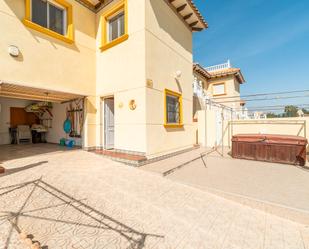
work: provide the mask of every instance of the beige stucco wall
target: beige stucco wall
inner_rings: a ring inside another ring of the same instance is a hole
[[[216,135],[215,131],[216,127],[216,116],[214,111],[208,110],[202,110],[204,111],[199,111],[197,112],[198,120],[197,126],[198,132],[198,143],[203,146],[208,147],[212,147],[215,145],[216,139]]]
[[[101,42],[101,31],[102,29],[100,19],[103,13],[111,8],[120,1],[116,1],[109,5],[98,13],[96,19],[96,27],[97,31],[96,42],[97,52],[96,50],[97,73],[96,86],[97,96],[104,98],[114,96],[115,104],[115,148],[123,150],[146,152],[146,127],[145,120],[146,114],[145,103],[146,93],[145,60],[145,0],[128,0],[128,29],[129,39],[115,46],[104,51],[99,50]],[[100,127],[97,131],[101,138],[96,141],[98,146],[104,145],[104,123],[99,113],[103,114],[102,105],[98,104],[99,114],[96,121]],[[135,100],[137,107],[134,111],[129,108],[130,100]]]
[[[299,117],[295,118],[285,118],[271,119],[249,120],[234,120],[233,125],[229,125],[229,120],[224,120],[223,125],[223,145],[226,146],[231,146],[231,139],[232,135],[241,134],[271,134],[290,135],[301,136],[305,137],[305,135],[309,142],[309,117]],[[199,142],[201,145],[211,147],[215,145],[216,137],[216,116],[215,111],[211,110],[205,111],[198,111],[198,124]],[[291,122],[295,124],[287,124],[287,122]],[[219,129],[222,129],[222,126],[218,126]]]
[[[240,102],[236,102],[237,101],[235,100],[240,100],[240,87],[238,82],[234,76],[229,76],[227,77],[223,77],[215,79],[212,79],[207,82],[207,93],[208,91],[211,95],[213,94],[212,89],[212,85],[214,84],[221,83],[225,83],[225,86],[226,94],[218,97],[214,96],[214,100],[215,102],[217,98],[217,102],[231,101],[235,101],[235,102],[231,103],[221,103],[223,104],[230,107],[235,108],[239,108],[240,106]],[[220,99],[220,97],[230,97],[233,96],[239,96],[239,98],[227,99]]]
[[[114,96],[115,102],[115,148],[119,149],[142,152],[148,155],[155,155],[192,146],[195,142],[195,129],[192,120],[193,115],[192,84],[193,80],[192,69],[192,34],[164,1],[150,0],[128,0],[128,29],[129,39],[116,46],[104,51],[100,51],[101,37],[101,24],[100,20],[102,13],[113,7],[119,1],[109,4],[96,15],[83,6],[73,0],[66,0],[73,5],[73,12],[75,43],[71,45],[25,27],[22,22],[25,12],[24,0],[2,0],[0,4],[0,28],[2,32],[0,42],[0,80],[41,88],[84,94],[88,96],[85,101],[84,147],[102,146],[104,142],[104,123],[102,117],[103,110],[101,102],[104,97]],[[164,89],[168,89],[182,93],[183,101],[183,113],[184,127],[179,129],[164,129]],[[15,59],[8,55],[7,49],[10,44],[18,46],[22,54],[21,58]],[[174,74],[178,70],[182,71],[182,76],[177,82]],[[135,100],[136,110],[129,109],[130,100]],[[146,83],[148,79],[152,80],[153,86],[147,88]]]
[[[192,84],[193,80],[192,67],[192,34],[183,23],[167,5],[164,1],[150,0],[146,2],[146,78],[152,81],[153,87],[147,88],[146,95],[146,108],[147,136],[147,152],[150,156],[192,146],[195,142],[195,131],[192,120],[193,116],[193,97]],[[164,89],[168,89],[182,94],[183,100],[183,110],[184,128],[166,128],[163,126],[164,122]],[[175,80],[175,73],[179,70],[183,73],[178,81]]]
[[[191,146],[195,141],[195,132],[192,122],[192,113],[193,109],[192,102],[192,34],[167,5],[164,1],[128,0],[128,29],[129,39],[121,44],[102,52],[97,49],[97,95],[103,98],[107,96],[114,96],[115,102],[115,148],[133,151],[143,152],[150,156]],[[183,93],[183,109],[185,126],[181,129],[165,129],[163,125],[164,121],[164,88]],[[101,31],[100,22],[101,14],[113,7],[113,3],[99,12],[96,20],[97,26],[97,47],[101,44]],[[104,145],[104,123],[99,114],[96,121],[99,125],[100,138],[97,144]],[[179,82],[175,82],[174,73],[180,69],[183,73]],[[133,111],[129,108],[129,100],[135,100],[137,108]],[[149,88],[145,84],[149,79],[153,81],[153,86]],[[102,106],[100,112],[103,113]]]
[[[23,84],[35,87],[92,95],[95,93],[95,27],[93,24],[95,21],[95,14],[73,0],[66,0],[73,5],[73,19],[75,31],[75,44],[70,44],[66,43],[26,27],[22,22],[25,14],[25,1],[19,0],[2,0],[0,3],[0,28],[1,32],[0,47],[0,80]],[[15,45],[20,49],[21,55],[16,59],[12,58],[8,53],[8,45]]]
[[[257,124],[260,122],[265,122],[265,119],[257,120],[253,120],[235,121],[233,125],[231,134],[235,135],[238,134],[250,134],[254,133],[263,134],[278,134],[287,135],[306,136],[309,141],[309,117],[299,117],[295,118],[288,118],[266,119],[266,121],[273,122],[277,122],[277,124]],[[295,120],[294,124],[290,124],[283,123],[286,121],[290,122]],[[303,121],[305,121],[307,125],[303,126]],[[227,137],[224,142],[227,143]],[[297,122],[299,124],[295,124]]]
[[[19,0],[2,0],[0,3],[0,28],[1,32],[0,47],[0,80],[13,83],[39,88],[81,94],[88,96],[95,96],[96,72],[96,48],[95,38],[96,32],[95,25],[95,14],[80,4],[73,0],[67,0],[73,7],[73,19],[75,43],[69,44],[42,33],[36,31],[26,27],[22,22],[25,15],[25,1]],[[86,114],[86,120],[85,133],[88,135],[84,137],[85,146],[95,146],[96,135],[95,128],[90,118],[93,114]],[[58,140],[63,120],[61,118],[55,118],[54,123],[55,130],[53,138],[48,139],[53,142],[59,141]],[[17,58],[11,57],[8,53],[8,45],[16,45],[22,54]],[[63,111],[65,114],[65,107]]]

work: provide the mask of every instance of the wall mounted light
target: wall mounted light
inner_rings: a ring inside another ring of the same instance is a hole
[[[177,70],[175,74],[175,78],[178,79],[181,77],[182,73],[182,71],[178,70]]]
[[[19,49],[18,47],[14,45],[10,45],[8,48],[8,50],[9,54],[13,57],[18,57],[20,53]]]

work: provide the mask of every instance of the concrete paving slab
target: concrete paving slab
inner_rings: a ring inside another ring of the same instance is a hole
[[[255,248],[289,248],[307,249],[309,239],[309,231],[308,227],[237,203],[166,178],[135,168],[124,165],[81,150],[49,152],[45,154],[36,152],[38,148],[33,146],[32,153],[26,155],[20,150],[18,158],[14,158],[14,153],[7,157],[8,148],[2,147],[0,153],[5,168],[13,170],[11,174],[0,177],[0,213],[2,218],[10,218],[18,228],[25,231],[50,249],[73,248],[209,248]],[[12,228],[0,222],[0,231],[2,241],[8,249],[15,248],[11,239],[7,242],[6,231]],[[37,165],[31,168],[27,165]]]

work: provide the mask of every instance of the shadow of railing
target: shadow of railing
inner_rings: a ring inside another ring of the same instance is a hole
[[[16,168],[8,169],[7,168],[3,174],[0,174],[0,177],[2,177],[16,173],[26,170],[36,167],[40,166],[44,164],[48,163],[48,161],[40,161],[42,162],[35,163],[20,167]]]
[[[4,248],[9,249],[10,242],[13,229],[14,229],[19,233],[23,230],[19,225],[19,221],[20,217],[34,220],[30,222],[35,222],[35,220],[39,220],[49,222],[65,224],[75,226],[94,229],[102,229],[114,232],[116,237],[125,239],[129,246],[125,248],[140,249],[144,248],[147,237],[165,238],[163,237],[165,236],[140,232],[132,227],[128,226],[108,215],[107,215],[85,203],[83,200],[79,200],[41,179],[36,180],[17,184],[0,188],[0,198],[6,196],[8,194],[26,187],[31,187],[31,190],[24,202],[17,211],[0,210],[0,226],[1,224],[1,220],[8,220],[11,224],[11,226]],[[34,215],[33,212],[56,208],[63,205],[69,207],[78,212],[85,217],[95,222],[95,224],[87,224],[82,220],[74,221],[66,219],[60,219],[51,217]],[[60,203],[56,205],[51,205],[26,211],[24,209],[35,191],[39,189],[60,201]],[[41,247],[47,249],[49,245],[44,245]]]

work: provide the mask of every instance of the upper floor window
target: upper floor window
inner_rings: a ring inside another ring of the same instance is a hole
[[[212,90],[213,96],[221,95],[225,95],[226,94],[225,83],[216,83],[212,85]]]
[[[127,0],[122,0],[117,4],[110,9],[104,12],[101,17],[102,36],[101,49],[103,51],[112,47],[128,39],[128,31],[127,4]]]
[[[31,17],[32,22],[33,22],[41,26],[49,29],[62,35],[66,35],[66,12],[65,8],[51,1],[36,0],[32,0]]]
[[[23,21],[25,25],[37,31],[41,32],[59,39],[69,43],[73,43],[73,33],[72,10],[72,6],[65,0],[26,0],[26,11],[25,18]]]
[[[121,12],[114,17],[108,20],[109,32],[109,42],[110,42],[124,35],[125,33],[125,25],[124,16],[124,12]]]

